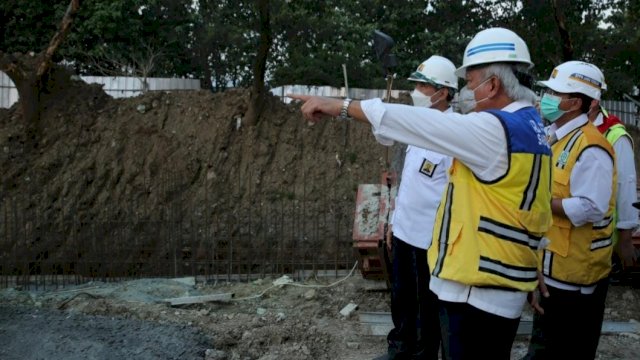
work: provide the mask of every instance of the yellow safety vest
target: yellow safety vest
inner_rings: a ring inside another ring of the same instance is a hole
[[[633,139],[626,130],[625,126],[621,124],[616,124],[609,127],[603,134],[610,144],[613,146],[618,139],[625,136],[630,140],[633,150],[634,144]],[[613,238],[612,236],[614,248],[617,245],[619,237],[619,233],[614,224]],[[614,211],[614,223],[617,224],[618,222],[618,213],[617,208]]]
[[[592,123],[588,123],[575,130],[553,145],[553,198],[566,198],[571,197],[570,188],[571,173],[575,164],[585,149],[596,146],[603,149],[609,154],[613,162],[612,193],[608,209],[603,220],[593,223],[588,223],[576,228],[567,217],[554,215],[552,227],[546,235],[550,240],[550,244],[544,251],[542,263],[542,270],[544,275],[563,283],[576,286],[590,286],[607,276],[611,269],[612,243],[612,236],[614,228],[613,214],[615,207],[616,186],[617,188],[615,161],[612,147]]]
[[[551,224],[550,202],[551,198],[551,151],[544,138],[544,129],[534,108],[525,108],[513,113],[489,111],[500,119],[506,133],[509,156],[509,168],[504,176],[491,182],[486,182],[477,178],[469,168],[455,159],[450,169],[450,180],[437,213],[432,244],[428,251],[428,262],[433,276],[472,286],[503,288],[524,291],[530,291],[536,288],[540,240]]]

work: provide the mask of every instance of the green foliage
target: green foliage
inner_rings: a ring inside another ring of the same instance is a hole
[[[64,0],[33,0],[29,1],[13,0],[5,0],[0,3],[0,11],[2,14],[3,23],[0,27],[0,50],[11,53],[15,52],[24,53],[41,51],[49,42],[63,16],[68,1]]]
[[[372,32],[378,29],[390,35],[396,42],[393,52],[398,60],[394,88],[410,89],[413,85],[405,80],[418,64],[433,54],[444,55],[460,66],[464,48],[473,35],[482,29],[495,26],[507,27],[519,34],[528,44],[538,78],[546,78],[554,66],[564,61],[563,46],[552,4],[557,4],[571,40],[572,58],[593,62],[604,70],[610,90],[604,97],[619,98],[640,83],[640,2],[632,0],[562,0],[548,1],[526,0],[398,0],[394,1],[374,0],[270,0],[273,41],[267,63],[267,86],[299,84],[344,86],[342,63],[347,66],[349,87],[380,88],[385,86],[383,70],[372,50]],[[55,58],[74,65],[78,73],[95,74],[106,69],[125,72],[155,54],[154,64],[148,76],[189,76],[201,78],[205,87],[223,91],[227,86],[247,86],[253,82],[252,65],[256,59],[259,35],[255,0],[202,0],[194,1],[152,0],[84,0],[71,32]],[[0,31],[0,50],[7,52],[38,52],[44,49],[55,32],[69,0],[4,0],[0,5],[4,23]]]

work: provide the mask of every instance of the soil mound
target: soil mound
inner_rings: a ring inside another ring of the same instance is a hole
[[[22,251],[25,244],[18,244],[15,239],[24,239],[31,251],[21,256],[51,259],[76,257],[74,248],[84,246],[103,247],[101,258],[126,257],[134,259],[144,256],[167,258],[167,249],[158,249],[159,232],[176,232],[180,238],[194,239],[212,219],[221,217],[220,222],[234,223],[225,233],[246,232],[251,236],[261,229],[251,229],[250,220],[275,210],[274,204],[285,201],[301,208],[297,220],[285,215],[282,223],[329,216],[352,219],[357,185],[361,183],[378,183],[382,172],[388,168],[386,159],[401,158],[400,147],[386,148],[377,143],[367,127],[354,123],[332,120],[311,124],[304,121],[296,104],[285,105],[275,96],[268,97],[264,116],[256,126],[246,126],[243,117],[249,105],[250,91],[237,89],[215,94],[205,91],[150,92],[135,98],[114,99],[106,95],[99,86],[73,81],[66,88],[50,95],[41,118],[42,136],[37,150],[27,150],[24,145],[24,126],[17,106],[0,111],[1,184],[0,205],[5,215],[5,251]],[[196,241],[185,248],[186,257],[197,256],[196,248],[210,246]],[[139,242],[151,250],[138,251],[130,246]],[[123,255],[113,252],[125,244],[129,246]],[[158,229],[161,224],[173,224],[171,228]],[[318,225],[309,222],[308,229]]]

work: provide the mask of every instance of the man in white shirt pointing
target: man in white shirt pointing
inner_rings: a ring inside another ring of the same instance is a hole
[[[428,263],[431,270],[430,288],[438,297],[445,359],[508,359],[527,295],[537,287],[538,246],[551,223],[550,162],[551,151],[546,141],[543,125],[534,105],[536,100],[528,70],[533,66],[527,46],[517,34],[505,28],[491,28],[478,33],[466,47],[462,65],[455,74],[467,80],[467,87],[461,91],[460,98],[472,100],[475,111],[465,115],[397,104],[386,104],[378,99],[355,101],[296,95],[290,97],[304,101],[301,109],[305,119],[318,120],[324,115],[348,117],[370,125],[378,141],[389,145],[396,141],[439,152],[454,158],[449,174],[449,182],[441,200],[434,225],[433,240],[428,252]],[[471,91],[472,97],[464,96]]]

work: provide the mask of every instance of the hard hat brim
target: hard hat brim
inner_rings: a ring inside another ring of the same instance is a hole
[[[420,82],[428,83],[433,85],[437,85],[437,84],[428,78],[424,76],[424,75],[417,71],[414,71],[407,80],[413,81]]]
[[[438,88],[441,87],[445,87],[457,90],[457,84],[451,84],[439,83],[433,80],[428,78],[419,72],[415,70],[407,79],[407,80],[412,81],[426,83]]]
[[[561,82],[552,80],[546,80],[544,81],[538,81],[538,85],[548,88],[558,93],[567,94],[577,92],[573,89],[565,85]]]
[[[538,81],[537,84],[544,87],[548,88],[558,93],[565,94],[580,93],[591,98],[599,101],[601,98],[601,91],[594,90],[592,91],[587,91],[590,93],[585,93],[585,92],[567,85],[563,81],[559,81],[555,79],[552,79],[544,81]]]

